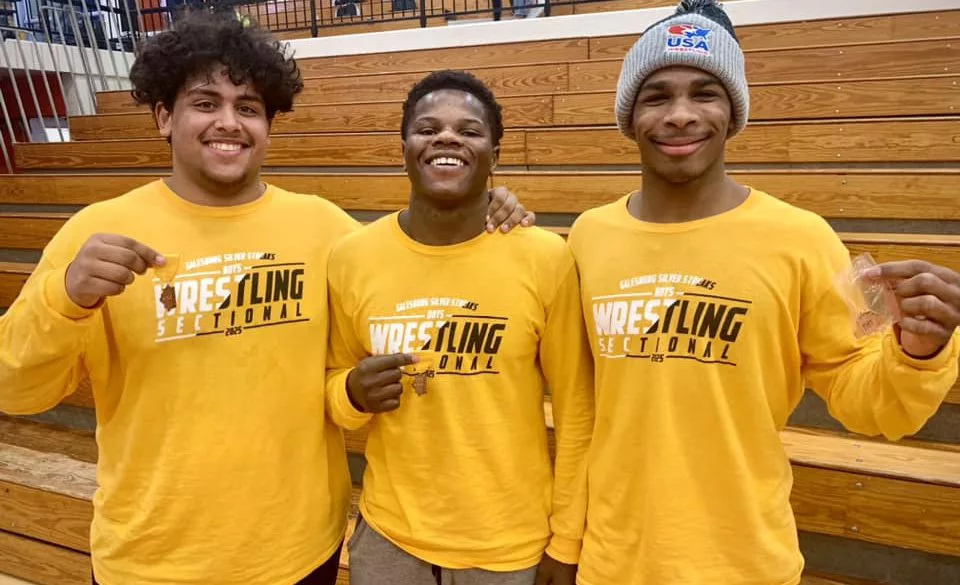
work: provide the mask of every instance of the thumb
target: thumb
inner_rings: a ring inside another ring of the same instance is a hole
[[[163,267],[166,263],[166,258],[151,247],[131,238],[125,238],[126,247],[134,252],[142,258],[149,268],[156,266]]]

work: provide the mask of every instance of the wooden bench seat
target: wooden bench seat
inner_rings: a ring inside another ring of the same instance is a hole
[[[751,121],[899,116],[932,116],[960,113],[960,75],[874,81],[758,85],[751,88]],[[507,128],[515,128],[609,124],[614,120],[615,91],[574,92],[507,97],[498,99],[504,110],[504,123]],[[272,135],[323,132],[398,131],[401,122],[402,101],[377,101],[337,104],[302,104],[289,114],[279,114],[272,127]],[[70,136],[73,141],[149,138],[159,136],[152,114],[146,111],[71,117]]]
[[[877,585],[877,584],[858,579],[851,580],[840,577],[832,576],[819,573],[805,573],[802,578],[800,585]]]
[[[26,212],[0,213],[0,248],[25,249],[42,248],[56,233],[72,214],[64,213]]]
[[[956,64],[960,59],[960,45],[955,41],[938,40],[934,41],[913,41],[839,47],[813,48],[800,48],[746,54],[746,74],[750,84],[814,83],[901,78],[956,73]],[[615,90],[623,59],[609,60],[595,60],[569,64],[569,91]]]
[[[373,54],[335,56],[301,59],[297,62],[305,77],[413,71],[441,68],[483,67],[556,61],[621,58],[640,34],[620,36],[568,39],[443,48],[409,51],[391,51]],[[879,16],[742,26],[736,29],[744,52],[788,48],[828,46],[925,39],[943,39],[960,37],[960,10],[949,11],[899,14]]]
[[[781,439],[793,466],[794,482],[791,499],[799,530],[845,537],[880,544],[944,555],[960,556],[960,452],[950,448],[920,448],[846,436],[831,432],[789,428],[781,432]],[[345,433],[348,453],[363,453],[366,437],[365,430]],[[553,453],[552,413],[548,403],[545,407],[548,429],[548,442]]]
[[[960,117],[888,120],[765,122],[752,123],[727,145],[726,162],[731,163],[758,163],[775,164],[875,162],[879,163],[960,162]],[[639,165],[637,146],[610,126],[508,130],[501,142],[500,164],[506,166]],[[278,167],[397,167],[401,161],[399,133],[283,134],[272,137],[265,164]],[[165,168],[170,166],[170,147],[162,138],[150,139],[93,141],[74,143],[23,143],[14,145],[15,165],[22,170],[112,169]]]
[[[794,123],[774,122],[752,124],[727,144],[726,163],[764,163],[781,164],[873,162],[877,163],[920,162],[928,163],[960,161],[960,150],[957,146],[960,128],[955,118],[890,120],[799,122]],[[616,128],[591,127],[564,129],[533,129],[524,131],[526,142],[526,164],[530,166],[603,165],[637,165],[639,157],[636,144],[622,136]]]
[[[829,218],[903,219],[912,220],[960,220],[960,169],[873,169],[837,168],[825,170],[809,169],[779,170],[731,170],[734,179]],[[541,213],[578,213],[610,202],[641,186],[642,176],[639,171],[600,171],[584,170],[556,172],[501,172],[496,174],[494,183],[508,186],[529,208]],[[127,174],[81,174],[1,175],[0,186],[4,203],[23,205],[84,205],[113,198],[162,176],[143,172]],[[294,192],[320,194],[347,210],[391,211],[402,208],[409,199],[409,181],[405,173],[264,173],[264,180]],[[24,238],[1,229],[0,234],[8,242],[0,247],[8,247]]]
[[[407,51],[390,51],[376,54],[348,55],[300,59],[296,60],[303,77],[314,77],[322,75],[350,75],[424,70],[436,67],[485,67],[554,61],[561,62],[584,60],[589,58],[588,38],[574,38],[543,41],[535,41]]]
[[[835,81],[856,81],[957,74],[956,63],[960,61],[960,43],[943,40],[911,41],[809,49],[802,48],[750,53],[746,57],[747,77],[751,84],[824,83]],[[499,97],[541,94],[555,92],[615,91],[623,58],[612,59],[577,61],[554,61],[485,67],[469,66],[469,70],[486,82]],[[436,67],[432,66],[425,69],[400,72],[344,75],[305,78],[303,91],[297,98],[299,103],[309,104],[388,100],[403,100],[412,86]],[[97,93],[97,113],[113,113],[135,111],[139,108],[132,100],[129,90]]]
[[[89,556],[89,528],[93,515],[92,500],[96,485],[95,471],[96,445],[92,434],[49,425],[39,424],[0,416],[0,503],[0,572],[35,582],[41,585],[89,585],[91,572]],[[353,530],[360,490],[356,486],[352,493],[349,533]],[[340,564],[346,565],[346,551]]]
[[[89,555],[16,534],[0,530],[0,575],[7,575],[24,580],[31,585],[91,585],[91,568]]]
[[[0,307],[9,307],[16,298],[33,269],[35,265],[27,263],[22,263],[0,262]]]
[[[0,572],[43,585],[89,585],[91,572],[89,557],[89,526],[92,519],[91,499],[96,488],[95,471],[96,447],[90,434],[44,426],[0,417],[0,536]]]
[[[960,451],[891,444],[821,431],[786,429],[780,435],[793,466],[795,481],[791,499],[800,530],[828,534],[841,534],[850,538],[941,554],[960,555]],[[94,463],[84,452],[96,452],[92,434],[0,416],[0,490],[5,496],[0,502],[0,571],[43,584],[78,583],[89,576],[88,526],[92,515],[91,499],[95,488]],[[364,430],[345,433],[348,452],[362,455],[365,437]],[[11,550],[25,550],[24,558],[54,558],[53,564],[4,562],[12,557]],[[347,538],[352,534],[360,490],[354,486]],[[844,583],[829,577],[810,574],[804,584]],[[548,402],[544,407],[549,439],[552,446],[552,413]],[[348,553],[344,550],[340,567],[348,569]],[[69,455],[59,451],[70,444]]]
[[[25,143],[15,145],[16,166],[23,170],[60,169],[125,169],[166,168],[171,165],[170,146],[162,139],[94,141],[78,143]],[[265,162],[269,166],[324,166],[365,167],[395,166],[400,163],[400,150],[399,133],[380,133],[290,135],[272,136]],[[501,144],[501,165],[525,165],[524,135],[521,131],[506,134]]]
[[[750,121],[860,118],[864,117],[911,116],[934,116],[960,113],[960,76],[937,76],[919,78],[840,82],[755,84],[750,87]],[[614,107],[616,92],[610,90],[560,93],[553,95],[552,119],[545,125],[564,126],[610,124],[615,118]]]
[[[794,463],[816,467],[820,467],[895,479],[918,481],[960,489],[960,454],[954,445],[937,446],[926,443],[921,447],[914,444],[902,444],[856,438],[853,434],[839,440],[836,433],[811,429],[792,428],[781,433],[781,438]]]
[[[960,37],[960,10],[912,13],[839,19],[832,19],[736,27],[740,43],[745,52],[749,52],[789,48],[807,48],[924,39],[952,39]],[[639,35],[620,35],[607,37],[594,37],[589,40],[589,59],[623,57]]]

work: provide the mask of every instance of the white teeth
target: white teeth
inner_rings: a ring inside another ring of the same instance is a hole
[[[451,157],[439,157],[434,159],[429,163],[433,166],[455,166],[460,167],[465,165],[464,161],[460,159]]]
[[[233,151],[237,151],[241,149],[241,145],[234,143],[227,143],[213,142],[208,144],[213,148],[218,150],[231,152]]]

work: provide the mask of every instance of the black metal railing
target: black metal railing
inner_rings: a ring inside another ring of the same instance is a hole
[[[357,26],[404,21],[419,21],[419,27],[456,23],[466,21],[530,18],[573,13],[574,6],[605,3],[610,0],[308,0],[316,3],[317,23],[320,28]]]
[[[544,17],[554,14],[572,14],[575,6],[603,3],[610,0],[167,0],[163,2],[159,0],[0,0],[0,26],[6,26],[4,36],[11,37],[11,28],[42,36],[46,30],[64,30],[64,36],[56,41],[74,45],[99,46],[111,45],[114,50],[132,51],[143,37],[169,28],[185,9],[204,8],[231,11],[277,33],[298,33],[284,36],[320,36],[321,29],[383,24],[382,29],[392,28],[389,24],[409,21],[410,25],[423,27],[474,21]],[[81,22],[76,26],[65,20],[74,13],[88,16],[91,23]]]
[[[317,20],[316,10],[318,6],[316,0],[167,0],[162,7],[157,0],[158,6],[141,7],[143,30],[148,35],[169,28],[185,10],[202,8],[233,12],[239,17],[245,17],[257,22],[261,26],[275,32],[310,31],[310,36],[316,36]],[[142,2],[151,0],[138,0]]]

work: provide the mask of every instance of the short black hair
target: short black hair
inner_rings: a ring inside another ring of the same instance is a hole
[[[231,10],[194,9],[182,12],[176,19],[174,28],[147,39],[140,47],[130,73],[133,99],[139,104],[149,104],[152,109],[159,103],[172,110],[177,94],[188,80],[200,75],[213,73],[218,66],[224,66],[224,73],[236,84],[249,83],[254,87],[264,101],[267,118],[272,121],[277,112],[288,112],[292,110],[295,96],[303,89],[301,74],[292,55],[287,55],[286,46],[273,39],[268,32],[247,21],[243,21]]]
[[[502,110],[493,93],[483,82],[473,75],[467,72],[458,70],[439,70],[428,75],[412,87],[404,103],[401,125],[401,135],[405,139],[407,135],[407,129],[417,105],[422,98],[433,92],[441,90],[456,90],[471,94],[483,103],[488,125],[491,130],[493,146],[499,146],[504,133]]]

